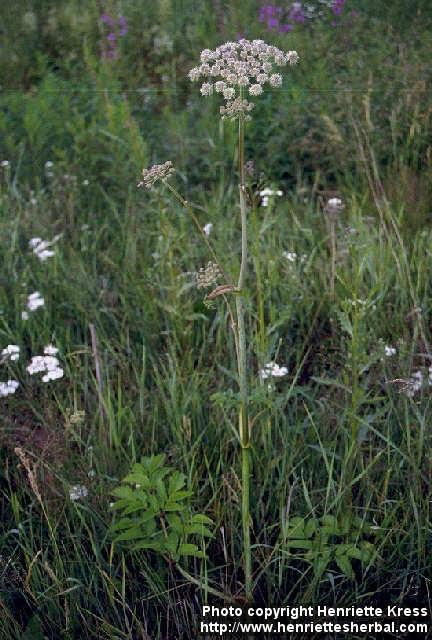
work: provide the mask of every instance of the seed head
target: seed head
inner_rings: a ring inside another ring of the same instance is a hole
[[[152,187],[158,180],[163,180],[165,179],[174,173],[174,169],[173,165],[171,161],[168,161],[163,164],[159,165],[154,165],[148,169],[143,169],[142,174],[142,180],[138,183],[137,187],[144,187],[148,189]]]

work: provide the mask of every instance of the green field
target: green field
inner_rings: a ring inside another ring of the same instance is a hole
[[[0,396],[0,640],[160,640],[223,637],[199,632],[203,606],[382,606],[431,607],[432,549],[432,324],[432,7],[427,0],[347,0],[343,3],[305,2],[323,15],[296,18],[289,2],[278,7],[254,1],[136,0],[20,0],[0,7]],[[281,67],[282,87],[265,87],[244,125],[219,116],[223,95],[203,96],[187,73],[199,64],[201,51],[244,38],[299,52],[299,64]],[[143,169],[171,160],[176,172],[150,189],[138,188]],[[380,633],[308,634],[296,633],[279,638],[381,638]],[[207,263],[218,263],[221,274],[210,283],[214,289],[229,282],[225,291],[199,287]],[[248,230],[245,281],[238,287],[243,233]],[[414,618],[396,616],[396,624],[413,622]],[[268,637],[231,633],[226,638]]]

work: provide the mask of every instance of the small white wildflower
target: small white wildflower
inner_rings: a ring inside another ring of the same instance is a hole
[[[96,474],[96,473],[94,469],[90,469],[87,474],[89,478],[94,478]]]
[[[208,96],[212,94],[213,92],[213,85],[210,83],[203,83],[203,84],[201,87],[200,91],[203,96]]]
[[[285,258],[289,261],[293,263],[296,262],[297,258],[297,253],[293,252],[284,251],[282,255]]]
[[[275,88],[282,86],[282,76],[279,74],[272,74],[270,77],[269,81],[270,85],[271,86]]]
[[[20,347],[17,345],[10,344],[12,345],[7,345],[7,347],[2,350],[1,354],[4,360],[8,360],[15,361],[19,359],[20,351]]]
[[[263,89],[261,85],[259,84],[254,84],[249,87],[249,91],[250,95],[257,96],[262,94],[263,93]]]
[[[5,160],[1,161],[0,165],[3,167],[8,167],[10,163],[9,162],[8,160]]]
[[[40,292],[36,291],[28,296],[27,305],[27,306],[30,311],[34,311],[45,304],[45,299],[41,296]]]
[[[42,372],[46,371],[45,358],[42,356],[33,356],[30,363],[27,367],[27,371],[30,375],[34,375],[36,373]]]
[[[336,217],[344,208],[344,204],[340,198],[335,197],[329,199],[324,209],[324,213],[328,214],[331,217]]]
[[[46,383],[50,381],[59,379],[63,377],[64,373],[63,369],[59,367],[54,367],[56,368],[48,369],[48,370],[46,374],[42,376],[42,381]]]
[[[75,485],[70,489],[69,494],[69,496],[71,501],[77,501],[81,499],[86,498],[88,495],[88,490],[86,486],[82,485]]]
[[[261,379],[266,379],[270,377],[282,377],[288,374],[288,369],[284,366],[280,366],[274,362],[270,362],[264,366],[262,370],[260,370],[259,374]]]
[[[209,49],[205,49],[201,52],[200,56],[201,62],[204,63],[211,61],[214,57],[214,52]]]
[[[239,77],[237,81],[238,86],[243,87],[245,87],[249,85],[250,81],[248,77],[244,75],[243,76],[239,76]]]
[[[214,86],[216,92],[219,93],[223,93],[227,86],[226,82],[222,81],[217,81]]]
[[[41,251],[36,253],[36,254],[39,259],[43,262],[49,258],[54,256],[55,254],[55,252],[51,250],[45,250]]]
[[[268,206],[269,201],[269,197],[274,196],[282,196],[283,192],[280,190],[275,191],[267,187],[266,188],[260,191],[258,195],[262,198],[261,205],[261,206],[265,207]]]
[[[396,348],[389,346],[386,345],[384,348],[384,352],[386,357],[390,357],[396,354]]]
[[[88,179],[84,179],[82,183],[83,186],[87,186],[89,185],[89,181]]]
[[[200,78],[201,74],[200,69],[196,67],[192,69],[191,69],[188,74],[189,79],[193,82],[197,81]]]
[[[226,87],[223,91],[224,98],[227,100],[231,100],[234,99],[235,95],[235,89],[231,87]]]
[[[50,381],[59,379],[63,377],[64,373],[63,369],[60,366],[59,360],[53,355],[48,354],[41,356],[33,356],[27,368],[28,373],[31,375],[38,373],[44,373],[41,380],[46,383]],[[49,351],[55,350],[55,346],[49,345]]]
[[[44,261],[49,258],[55,255],[55,252],[49,248],[59,240],[62,234],[57,234],[51,241],[47,240],[43,240],[38,237],[32,238],[29,242],[29,246],[33,249],[33,253],[42,261]]]
[[[414,372],[411,377],[412,384],[415,392],[419,390],[420,390],[421,387],[423,382],[423,374],[421,370],[417,370],[419,371]]]
[[[295,51],[289,51],[286,56],[287,60],[288,61],[290,65],[294,65],[298,63],[299,61],[299,56],[297,52]]]
[[[205,234],[207,237],[211,235],[210,234],[213,228],[213,224],[211,223],[207,223],[203,228],[203,230]]]
[[[27,311],[22,311],[21,313],[21,317],[23,321],[24,321],[28,320],[29,316],[29,315]]]
[[[114,502],[110,502],[109,505],[110,508],[113,508],[115,504]]]
[[[44,348],[44,354],[48,356],[55,356],[58,352],[59,350],[51,344],[50,344],[45,347]]]
[[[0,397],[5,397],[9,395],[14,394],[19,385],[20,384],[16,381],[12,380],[8,380],[7,382],[0,382]]]
[[[46,161],[45,164],[45,169],[49,169],[53,167],[54,163],[51,161]]]

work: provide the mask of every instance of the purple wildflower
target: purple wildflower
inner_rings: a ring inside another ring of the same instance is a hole
[[[338,16],[342,14],[344,8],[345,2],[345,0],[334,0],[332,7],[333,14]]]
[[[286,23],[281,25],[280,24],[279,32],[282,33],[287,33],[293,30],[294,26],[291,24]]]
[[[118,20],[119,28],[120,26],[119,35],[121,37],[127,34],[128,32],[128,27],[127,22],[124,16],[120,15]]]
[[[107,24],[111,27],[115,26],[114,25],[114,21],[109,14],[105,13],[101,15],[101,21]]]
[[[295,22],[302,23],[306,22],[306,18],[305,13],[301,4],[301,2],[294,2],[290,10],[289,15],[289,19]]]

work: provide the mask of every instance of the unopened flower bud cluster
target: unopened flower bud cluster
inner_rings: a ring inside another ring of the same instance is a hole
[[[263,40],[255,40],[251,41],[243,39],[238,42],[228,42],[218,47],[214,50],[206,49],[201,52],[201,64],[190,70],[188,76],[191,81],[205,80],[201,86],[201,94],[205,96],[211,95],[215,92],[221,94],[226,101],[226,105],[220,108],[222,117],[232,118],[246,115],[254,106],[243,98],[243,92],[247,91],[250,96],[257,96],[262,94],[266,83],[273,87],[280,87],[282,83],[282,76],[278,73],[274,73],[274,66],[295,65],[299,59],[298,54],[294,51],[285,52],[274,46],[268,45]]]
[[[201,268],[196,275],[196,284],[198,289],[203,288],[207,288],[216,285],[222,274],[218,265],[212,262],[208,262],[206,266]]]
[[[138,183],[137,187],[143,187],[148,189],[152,187],[158,180],[162,180],[167,178],[174,173],[174,169],[173,165],[171,161],[168,161],[163,164],[159,165],[154,165],[148,169],[143,169],[142,174],[142,180]]]

